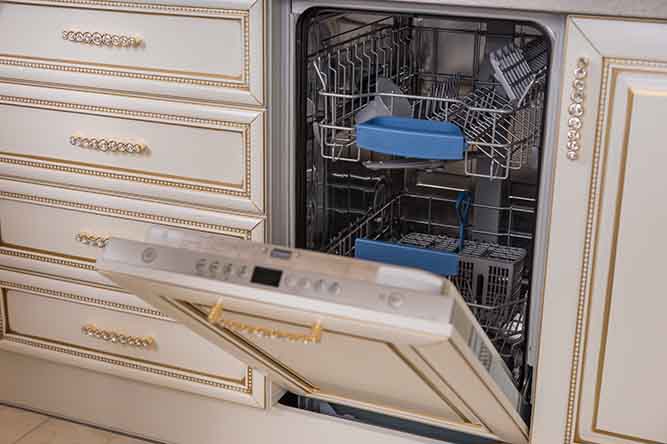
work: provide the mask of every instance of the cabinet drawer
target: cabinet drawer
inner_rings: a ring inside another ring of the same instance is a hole
[[[57,360],[68,358],[68,363],[145,381],[191,391],[208,396],[227,398],[259,406],[263,404],[263,393],[253,392],[264,385],[261,376],[254,377],[252,370],[236,358],[224,352],[192,333],[185,327],[172,321],[132,314],[14,290],[8,288],[3,295],[3,307],[7,324],[4,328],[5,334],[0,344],[11,348],[22,347],[23,352]],[[106,294],[105,298],[113,298],[113,294]]]
[[[212,7],[166,5],[155,2],[142,3],[57,1],[32,4],[3,2],[0,11],[0,68],[7,76],[54,83],[173,96],[189,96],[209,100],[214,99],[258,105],[263,103],[264,14],[262,1],[237,1],[223,0]]]
[[[160,200],[185,203],[252,213],[262,213],[264,209],[264,117],[262,112],[141,100],[0,83],[0,119],[3,129],[0,133],[0,170],[8,174],[124,194],[144,196]]]
[[[106,237],[115,236],[138,240],[144,239],[148,228],[155,224],[189,228],[242,238],[264,240],[263,220],[219,213],[213,213],[83,192],[68,191],[52,187],[33,185],[0,179],[0,265],[110,285],[108,281],[95,271],[94,261]]]

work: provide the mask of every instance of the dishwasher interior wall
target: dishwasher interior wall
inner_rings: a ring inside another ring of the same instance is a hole
[[[299,20],[297,31],[295,110],[297,122],[295,142],[296,246],[336,254],[354,256],[357,238],[380,240],[407,245],[456,250],[463,225],[464,244],[459,273],[452,278],[510,368],[518,385],[529,398],[531,369],[525,362],[534,258],[544,134],[543,128],[552,41],[542,28],[527,21],[392,13],[322,8],[308,10]],[[354,129],[364,111],[378,108],[382,112],[428,120],[451,121],[463,129],[468,146],[464,160],[415,163],[414,159],[379,154],[357,147]],[[489,54],[511,44],[524,49],[535,80],[520,101],[511,101],[494,75]],[[462,221],[459,206],[463,195],[471,202],[466,221]],[[485,260],[476,254],[484,249]]]

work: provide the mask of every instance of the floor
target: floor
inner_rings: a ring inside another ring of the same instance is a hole
[[[0,444],[150,444],[147,442],[61,420],[27,411],[0,405]]]

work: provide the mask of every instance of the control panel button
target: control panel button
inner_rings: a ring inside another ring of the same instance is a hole
[[[287,276],[284,280],[285,285],[289,288],[293,288],[296,287],[297,283],[296,279],[295,278],[291,276]]]
[[[142,261],[146,263],[150,263],[154,261],[157,257],[157,252],[155,248],[150,247],[143,250],[142,255]]]
[[[200,275],[204,275],[206,273],[206,269],[209,262],[205,259],[201,259],[196,263],[195,268],[196,272]]]
[[[216,275],[221,272],[222,268],[222,264],[218,261],[213,261],[209,266],[209,272],[214,275]]]
[[[401,294],[397,293],[391,293],[388,297],[387,302],[389,306],[395,309],[397,309],[403,305],[404,301],[403,297]]]
[[[326,284],[324,280],[317,280],[314,285],[314,289],[319,292],[324,291],[326,286]]]
[[[301,278],[298,283],[298,287],[305,290],[310,288],[311,286],[311,281],[306,278]]]
[[[333,282],[335,283],[330,284],[328,289],[329,293],[334,294],[334,295],[340,293],[340,286],[337,282]]]

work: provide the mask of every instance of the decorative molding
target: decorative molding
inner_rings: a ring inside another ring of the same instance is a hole
[[[73,347],[71,348],[48,342],[39,341],[24,337],[11,334],[7,334],[2,340],[53,352],[64,354],[74,357],[92,360],[121,367],[145,372],[160,376],[172,378],[188,382],[241,393],[251,394],[253,389],[252,369],[248,367],[243,386],[239,386],[220,382],[214,380],[168,370],[163,367],[145,365],[135,361],[117,359],[106,355],[87,352]]]
[[[235,20],[240,20],[243,36],[244,70],[238,81],[219,81],[194,78],[190,73],[182,73],[189,76],[179,76],[179,71],[165,71],[173,75],[150,74],[144,74],[136,72],[113,69],[99,65],[74,61],[68,61],[64,64],[60,64],[55,60],[45,59],[41,62],[33,61],[28,57],[5,54],[0,57],[0,64],[36,69],[51,70],[116,77],[130,78],[153,81],[158,81],[245,90],[249,92],[250,68],[250,28],[249,24],[250,10],[159,4],[161,3],[146,3],[106,0],[58,0],[32,1],[25,1],[9,1],[9,3],[31,4],[37,6],[50,5],[59,7],[86,8],[102,7],[106,10],[117,11],[129,10],[136,13],[156,13],[180,16]],[[219,75],[203,73],[193,73],[205,77],[225,77]],[[82,40],[77,40],[75,31],[74,36],[75,40],[86,44],[85,31],[81,36]],[[119,67],[123,68],[150,71],[140,67]],[[120,35],[117,43],[122,44]],[[113,34],[109,43],[113,44]],[[68,32],[66,40],[70,40]]]
[[[48,263],[91,271],[95,270],[94,264],[65,259],[60,256],[54,256],[43,254],[36,254],[20,249],[7,247],[0,244],[0,255],[10,256],[25,259]]]
[[[161,313],[153,310],[89,298],[58,291],[5,281],[0,281],[0,289],[3,293],[0,299],[0,341],[7,341],[27,346],[80,358],[88,359],[157,375],[231,391],[249,394],[253,393],[253,368],[247,367],[246,374],[239,386],[220,381],[230,379],[220,376],[201,377],[196,375],[196,371],[184,369],[172,369],[151,363],[144,363],[127,358],[118,358],[99,352],[90,351],[66,344],[62,344],[21,335],[10,331],[5,332],[4,315],[6,311],[6,299],[4,295],[5,289],[12,289],[34,293],[46,296],[53,296],[65,298],[77,302],[89,302],[94,301],[108,307],[116,308],[164,317]]]
[[[78,202],[68,201],[26,194],[4,191],[0,190],[0,198],[30,202],[85,211],[117,216],[125,218],[144,220],[172,226],[185,226],[200,230],[232,235],[246,239],[250,238],[251,230],[237,228],[216,224],[194,221],[167,216],[158,215],[129,210],[105,207]]]
[[[157,317],[169,320],[167,316],[156,310],[149,308],[119,303],[107,300],[99,299],[83,296],[61,291],[8,281],[0,280],[0,288],[3,288],[27,292],[47,297],[53,297],[70,301],[72,302],[98,306],[126,312],[130,312],[141,315],[147,315],[153,317]]]
[[[0,57],[0,64],[25,68],[49,70],[145,80],[235,89],[249,91],[250,69],[250,10],[199,7],[153,3],[140,3],[106,0],[49,0],[42,2],[27,1],[14,3],[41,5],[51,5],[59,7],[103,7],[113,11],[128,9],[138,13],[158,13],[189,17],[199,17],[219,19],[240,20],[242,29],[244,62],[243,73],[237,81],[210,80],[192,77],[192,74],[204,77],[227,77],[208,73],[185,73],[182,77],[178,71],[166,71],[169,75],[134,72],[119,69],[151,71],[147,68],[118,66],[113,69],[108,66],[78,61],[68,61],[59,64],[57,60],[44,59],[40,62],[30,57],[5,54]],[[143,42],[131,36],[117,36],[107,34],[79,32],[66,30],[63,34],[65,40],[88,44],[98,44],[94,39],[94,34],[100,34],[100,45],[125,47],[136,46]],[[104,35],[108,36],[108,43],[103,40]],[[123,44],[122,37],[126,38],[127,44]],[[117,43],[113,43],[116,36]],[[135,43],[131,45],[133,38]],[[86,34],[90,35],[88,40]]]
[[[251,158],[250,124],[169,114],[129,110],[118,108],[106,107],[14,96],[0,95],[0,102],[23,105],[45,109],[54,108],[70,112],[89,112],[116,115],[125,118],[135,119],[137,118],[175,122],[194,125],[205,128],[215,127],[228,128],[242,133],[245,172],[240,191],[231,189],[229,184],[222,184],[218,187],[177,181],[166,175],[167,179],[157,179],[160,175],[139,171],[135,175],[113,172],[108,168],[103,171],[76,166],[62,165],[63,161],[56,161],[62,164],[47,163],[48,159],[36,160],[28,156],[18,155],[7,153],[0,155],[0,162],[10,164],[77,174],[169,187],[201,192],[208,192],[243,198],[251,198],[252,183]]]
[[[156,3],[148,3],[132,2],[109,0],[46,0],[37,2],[33,2],[29,0],[24,0],[16,3],[32,4],[39,5],[50,4],[68,7],[93,7],[116,8],[148,10],[169,13],[175,13],[179,15],[195,15],[230,16],[244,17],[248,16],[248,11],[241,9],[232,9],[201,7],[193,6],[175,5],[171,5]],[[9,3],[15,3],[10,0]]]
[[[585,233],[579,283],[574,340],[573,342],[564,436],[564,444],[583,443],[593,444],[586,441],[575,439],[575,433],[578,427],[578,402],[581,398],[581,371],[586,339],[588,335],[588,329],[587,320],[590,315],[587,310],[589,301],[591,296],[589,283],[592,264],[595,259],[593,256],[594,240],[596,228],[595,221],[600,202],[600,194],[601,178],[604,173],[601,165],[603,146],[607,136],[603,130],[609,125],[609,111],[611,94],[616,86],[610,82],[617,73],[637,67],[644,68],[656,68],[667,69],[667,63],[655,61],[619,58],[602,58],[602,75],[596,123],[594,144],[586,216]]]
[[[63,72],[73,72],[82,74],[86,74],[154,81],[158,81],[201,86],[206,86],[244,90],[248,90],[248,85],[235,82],[225,81],[204,80],[187,77],[182,77],[143,73],[128,71],[123,71],[101,68],[92,68],[66,64],[60,64],[31,61],[27,61],[15,58],[10,58],[6,55],[0,58],[0,65],[14,66],[24,68],[49,70]]]

